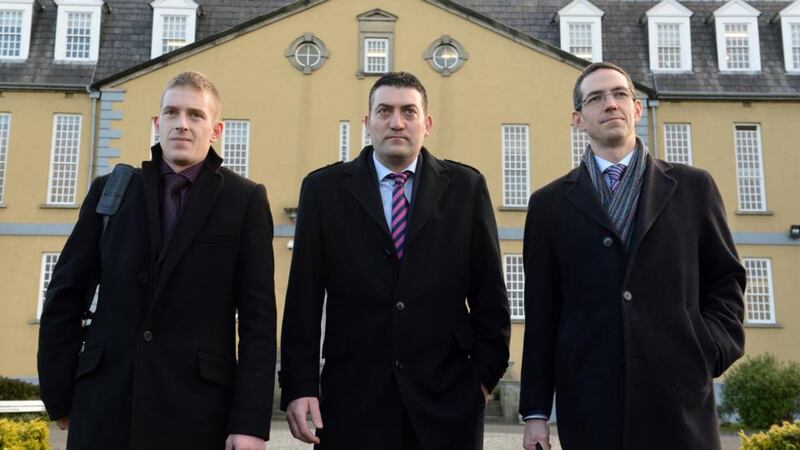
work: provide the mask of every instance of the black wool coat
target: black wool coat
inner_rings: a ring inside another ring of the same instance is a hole
[[[120,209],[102,234],[102,217],[94,211],[108,177],[100,177],[94,182],[82,206],[79,219],[60,256],[48,288],[40,329],[38,363],[42,398],[52,419],[70,416],[69,449],[221,449],[229,432],[268,438],[274,381],[276,317],[273,280],[272,221],[264,188],[220,166],[222,161],[211,149],[167,244],[161,245],[159,202],[161,148],[155,145],[153,161],[144,162],[131,181]],[[82,350],[80,320],[86,298],[93,293],[92,273],[99,273],[99,302]],[[237,311],[239,344],[236,349]]]
[[[613,450],[672,449],[714,450],[720,448],[712,381],[744,353],[743,294],[745,279],[726,220],[721,197],[708,172],[678,164],[673,165],[647,156],[645,176],[637,211],[632,245],[627,251],[595,193],[585,164],[531,195],[524,240],[526,330],[524,341],[520,410],[549,414],[554,391],[559,435],[564,450],[601,449]]]
[[[402,449],[406,413],[424,449],[473,448],[482,430],[478,425],[484,405],[480,384],[492,390],[507,367],[510,324],[508,304],[502,274],[496,225],[484,177],[474,169],[449,161],[440,161],[423,148],[414,183],[405,256],[398,260],[383,211],[370,146],[354,161],[330,166],[307,175],[301,191],[295,242],[282,329],[280,377],[283,409],[293,399],[310,396],[320,398],[324,428],[318,432],[323,450]],[[320,376],[320,327],[326,294],[325,336],[322,351],[325,362]]]

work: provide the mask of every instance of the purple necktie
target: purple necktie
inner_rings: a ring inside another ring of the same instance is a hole
[[[410,171],[406,171],[398,174],[390,174],[386,176],[394,181],[394,185],[392,195],[392,220],[391,225],[392,237],[398,259],[403,258],[405,244],[409,207],[409,203],[405,195],[404,189],[404,185],[411,173]]]
[[[609,178],[610,182],[609,186],[612,193],[616,193],[619,188],[625,171],[627,166],[623,164],[616,164],[608,167],[605,171]]]
[[[164,176],[164,188],[162,204],[162,242],[166,243],[171,235],[174,227],[177,216],[181,209],[182,195],[181,190],[189,183],[188,179],[181,175],[176,173],[166,173]]]

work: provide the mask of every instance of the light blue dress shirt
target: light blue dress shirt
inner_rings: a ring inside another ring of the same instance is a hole
[[[387,175],[394,173],[379,162],[373,150],[372,156],[377,176],[383,209],[386,221],[391,231],[392,213],[392,200],[394,185],[394,180],[387,178]],[[409,171],[413,173],[407,179],[404,185],[404,193],[410,205],[413,191],[414,177],[416,173],[417,161],[420,157],[419,155],[402,171]]]
[[[615,164],[600,157],[595,154],[593,154],[598,168],[603,175],[603,177],[609,188],[612,185],[609,175],[604,171],[609,167]],[[628,167],[633,156],[636,151],[631,151],[621,160],[617,164],[622,164]]]

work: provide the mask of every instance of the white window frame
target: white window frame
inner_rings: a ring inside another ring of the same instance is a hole
[[[77,201],[77,187],[80,163],[82,124],[82,116],[79,114],[54,114],[51,142],[50,163],[47,194],[47,205],[75,205]],[[71,181],[72,185],[72,195],[68,196],[66,200],[60,200],[56,198],[61,194],[54,192],[55,184],[56,154],[57,150],[61,152],[72,151],[71,149],[56,149],[58,135],[59,117],[77,117],[78,121],[77,134],[77,145],[74,151],[74,160],[68,163],[74,166],[73,171],[75,175]]]
[[[736,170],[738,209],[741,212],[762,212],[767,211],[767,201],[765,187],[765,183],[762,140],[760,125],[754,124],[739,123],[734,125],[734,146]],[[754,127],[756,133],[757,153],[755,162],[758,164],[757,173],[754,175],[747,174],[747,178],[757,177],[760,196],[758,200],[760,207],[751,207],[745,204],[743,189],[743,183],[745,175],[742,171],[740,157],[740,149],[737,144],[737,132],[740,127]]]
[[[525,320],[524,297],[525,276],[524,271],[523,258],[522,254],[505,254],[503,260],[503,265],[504,279],[508,295],[509,307],[512,320]]]
[[[58,10],[55,41],[54,60],[61,62],[79,62],[92,63],[98,60],[100,38],[101,16],[104,2],[99,0],[54,0]],[[66,53],[66,39],[68,20],[68,16],[73,13],[86,13],[91,14],[89,56],[86,58],[67,58]]]
[[[732,0],[713,12],[716,31],[716,36],[719,71],[728,73],[741,72],[761,72],[760,42],[759,38],[758,17],[762,13],[742,0]],[[726,24],[744,24],[747,28],[749,55],[749,68],[729,68],[727,61],[727,45],[725,37],[725,28]]]
[[[7,113],[0,113],[0,205],[5,205],[5,183],[7,171],[8,151],[8,147],[11,125],[11,114]]]
[[[602,48],[602,18],[605,13],[587,0],[575,0],[570,3],[558,11],[557,15],[560,25],[560,46],[563,51],[570,52],[572,45],[570,41],[569,24],[589,24],[591,28],[592,53],[591,62],[601,62],[603,57]]]
[[[648,25],[650,69],[655,72],[687,72],[692,70],[692,57],[691,42],[690,19],[694,13],[675,0],[664,0],[646,12]],[[658,25],[678,25],[680,48],[680,64],[678,68],[660,68],[658,59],[659,53]]]
[[[33,11],[35,0],[13,0],[9,1],[0,1],[0,11],[22,11],[22,22],[20,42],[20,54],[17,56],[0,56],[0,60],[5,61],[25,61],[29,56]]]
[[[391,39],[388,37],[365,37],[363,42],[364,50],[362,66],[363,66],[363,74],[382,74],[390,72],[391,50]],[[375,55],[370,55],[368,49],[370,42],[380,42],[378,41],[385,43],[385,55],[382,56],[383,60],[382,70],[369,70],[369,66],[368,61],[370,57],[375,57]]]
[[[341,120],[339,123],[338,156],[338,161],[348,161],[350,158],[350,132],[351,128],[350,125],[350,121]]]
[[[793,46],[791,29],[793,25],[800,28],[800,0],[796,0],[787,7],[782,10],[779,14],[781,18],[782,38],[784,54],[785,66],[786,71],[792,73],[800,73],[800,59],[795,63],[793,56],[795,47],[800,54],[800,41],[797,47]]]
[[[746,257],[742,259],[742,263],[745,268],[747,276],[747,286],[745,292],[745,322],[748,324],[776,324],[776,316],[774,294],[774,286],[772,274],[771,262],[771,258],[751,257]],[[758,270],[764,272],[757,277],[751,276],[752,272]],[[765,297],[765,301],[755,301],[753,296],[758,296]],[[753,306],[759,306],[767,309],[758,311],[753,311]],[[755,293],[751,291],[757,287],[762,291]],[[767,316],[764,318],[755,318],[752,316],[762,316]],[[757,265],[762,267],[755,267]]]
[[[181,16],[186,18],[185,45],[193,43],[196,38],[196,22],[199,5],[195,2],[191,0],[157,0],[149,3],[153,10],[153,24],[151,40],[151,59],[162,55],[163,46],[164,16]]]
[[[501,144],[502,152],[503,206],[511,208],[522,208],[526,207],[530,194],[530,150],[531,146],[530,135],[530,128],[528,124],[503,124],[501,127]],[[506,137],[506,130],[516,129],[524,131],[524,145],[523,160],[518,162],[525,167],[519,168],[511,167],[510,154],[511,149],[508,144]],[[508,178],[508,171],[524,171],[524,189],[519,197],[517,193],[518,189],[514,189],[513,192],[509,192],[509,185],[511,182]]]
[[[247,177],[249,169],[250,141],[250,132],[251,128],[249,120],[234,120],[231,119],[223,121],[224,125],[221,145],[220,145],[224,166],[232,170],[243,177]],[[233,139],[229,134],[235,130],[243,131],[243,135],[236,136],[237,141],[233,143]],[[236,152],[235,156],[228,156],[231,151]],[[236,145],[237,149],[231,149],[230,145]],[[241,130],[236,129],[242,126]]]
[[[586,149],[586,145],[589,145],[589,139],[586,133],[573,126],[570,127],[571,133],[571,167],[575,168],[579,166],[582,160],[583,155]]]
[[[693,165],[692,148],[692,140],[691,123],[664,123],[663,133],[664,139],[664,158],[667,162],[674,163],[679,163],[689,165]],[[678,131],[685,132],[685,137],[681,137],[681,139],[685,139],[686,147],[679,149],[673,146],[674,141],[670,139],[670,135]],[[686,155],[686,160],[684,161],[678,159],[674,153],[670,153],[673,149],[685,151]]]
[[[44,252],[42,255],[40,270],[39,286],[38,295],[36,317],[36,321],[40,320],[42,313],[47,289],[52,278],[53,269],[57,263],[60,256],[60,252]]]
[[[363,122],[362,123],[361,143],[362,149],[367,146],[372,145],[371,137],[368,132],[368,128],[366,124]]]

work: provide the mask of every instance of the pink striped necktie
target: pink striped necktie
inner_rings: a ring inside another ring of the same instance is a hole
[[[616,193],[619,188],[625,171],[627,166],[623,164],[616,164],[606,168],[605,172],[608,176],[610,181],[609,187],[612,193]]]
[[[391,224],[392,238],[398,259],[402,259],[404,252],[409,209],[409,203],[405,195],[404,188],[405,183],[412,172],[406,171],[397,174],[393,173],[386,176],[394,181],[394,185],[392,195],[392,219]]]

